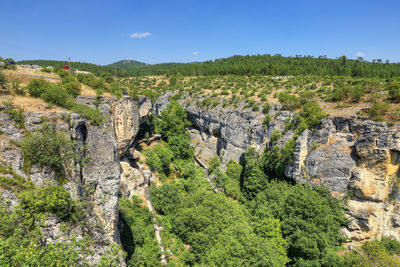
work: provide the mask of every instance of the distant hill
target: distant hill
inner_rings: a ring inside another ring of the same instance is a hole
[[[93,73],[99,76],[102,72],[106,72],[114,75],[116,71],[117,76],[126,76],[127,72],[123,70],[115,71],[116,67],[107,66],[103,66],[90,63],[82,62],[71,62],[71,68],[74,69],[78,69],[84,71],[88,71]],[[40,66],[43,67],[51,66],[56,67],[61,67],[68,66],[68,62],[66,61],[48,60],[23,60],[16,63],[19,64],[35,64]]]
[[[105,66],[115,68],[122,70],[126,70],[124,71],[130,72],[139,68],[141,68],[147,66],[148,64],[133,60],[121,60],[119,61]]]

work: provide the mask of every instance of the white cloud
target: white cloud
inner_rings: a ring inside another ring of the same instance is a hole
[[[357,52],[356,55],[358,57],[364,57],[367,55],[365,53],[361,52]]]
[[[191,53],[193,54],[191,55],[198,55],[200,53],[196,51],[195,51]]]
[[[130,35],[130,38],[134,38],[141,39],[151,35],[151,33],[149,32],[144,32],[142,33],[134,33]]]

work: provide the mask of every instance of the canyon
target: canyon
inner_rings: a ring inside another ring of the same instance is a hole
[[[149,181],[154,180],[153,174],[141,166],[130,163],[135,160],[133,147],[142,123],[153,113],[160,115],[170,102],[174,94],[167,93],[152,103],[148,97],[100,97],[78,96],[75,102],[99,109],[105,119],[101,126],[92,125],[89,121],[77,114],[69,111],[51,111],[25,112],[25,130],[15,127],[8,115],[0,110],[0,129],[2,133],[0,140],[0,160],[12,168],[17,173],[31,180],[35,185],[40,186],[56,183],[55,173],[50,169],[32,166],[29,177],[23,170],[23,157],[20,149],[16,144],[21,141],[25,131],[31,131],[39,127],[43,121],[51,122],[57,131],[62,131],[76,143],[75,150],[80,159],[90,159],[85,162],[81,160],[74,166],[63,186],[75,200],[84,200],[87,204],[88,224],[75,226],[67,232],[61,231],[61,221],[53,215],[46,219],[43,232],[46,242],[67,240],[72,236],[81,236],[88,231],[93,239],[91,250],[95,253],[87,261],[92,265],[97,264],[104,253],[110,249],[111,243],[120,243],[118,212],[118,195],[128,196],[135,195],[144,196]],[[345,199],[346,216],[349,220],[348,226],[341,231],[349,239],[345,246],[352,247],[372,239],[387,236],[400,240],[400,192],[397,178],[400,164],[400,134],[395,127],[389,127],[386,123],[374,122],[360,116],[338,117],[327,116],[315,129],[303,131],[297,139],[292,161],[288,163],[285,172],[287,178],[299,183],[314,185],[323,185],[328,188],[334,198]],[[178,101],[185,109],[192,124],[189,130],[197,157],[207,164],[209,158],[217,156],[221,159],[222,169],[230,159],[240,161],[244,154],[250,147],[254,147],[260,153],[269,148],[272,134],[277,130],[283,134],[276,144],[282,147],[294,134],[292,130],[285,131],[285,127],[293,118],[293,112],[282,110],[281,104],[272,104],[269,113],[272,119],[266,126],[264,122],[265,115],[260,112],[254,112],[243,104],[236,107],[216,107],[208,109],[199,108],[189,95],[183,95]],[[13,206],[18,202],[16,195],[2,188],[3,199],[9,199]]]

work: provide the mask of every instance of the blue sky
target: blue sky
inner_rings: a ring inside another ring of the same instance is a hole
[[[232,0],[170,0],[121,1],[83,0],[51,0],[0,0],[0,56],[13,58],[17,60],[28,59],[45,59],[64,60],[71,56],[73,61],[82,61],[100,64],[107,64],[123,59],[133,59],[148,63],[200,61],[231,56],[237,54],[274,54],[279,53],[286,56],[293,56],[297,54],[318,56],[323,54],[333,58],[343,55],[353,58],[361,54],[368,60],[379,58],[393,62],[400,62],[400,1],[370,0],[359,1],[325,0],[240,1]]]

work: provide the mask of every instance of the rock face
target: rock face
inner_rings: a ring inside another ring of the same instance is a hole
[[[89,260],[89,264],[97,264],[102,254],[109,249],[110,242],[119,242],[119,234],[117,226],[118,218],[118,193],[122,169],[120,165],[120,157],[127,150],[134,139],[139,129],[139,123],[149,114],[151,107],[147,98],[143,98],[139,101],[126,96],[120,99],[112,97],[102,97],[98,99],[94,97],[77,97],[76,102],[96,108],[95,103],[104,117],[104,123],[100,126],[91,125],[86,119],[77,114],[68,112],[38,113],[25,113],[26,130],[30,131],[40,126],[43,120],[49,121],[54,124],[56,129],[63,132],[76,143],[76,152],[79,157],[80,161],[68,175],[64,188],[69,191],[73,199],[84,200],[90,204],[90,208],[86,211],[88,215],[89,229],[78,227],[71,230],[72,235],[82,236],[84,232],[89,231],[95,241],[93,247],[94,255]],[[16,128],[8,115],[0,111],[0,129],[3,136],[0,140],[0,160],[7,165],[11,165],[18,174],[26,176],[23,170],[23,159],[21,151],[13,142],[18,142],[22,140],[23,130]],[[50,242],[57,240],[69,240],[69,234],[63,234],[60,230],[60,222],[58,218],[49,218],[46,222],[43,233],[46,240]],[[32,165],[30,178],[35,185],[40,186],[56,183],[55,174],[48,168],[41,169]]]
[[[346,212],[350,222],[347,228],[342,231],[356,244],[374,238],[389,236],[400,240],[400,186],[398,181],[400,161],[400,132],[396,129],[391,129],[384,123],[373,122],[361,117],[344,118],[340,117],[326,117],[314,131],[306,130],[296,140],[295,149],[292,162],[287,166],[285,173],[287,177],[301,183],[308,183],[312,185],[324,185],[330,190],[333,197],[340,198],[351,197],[346,206]],[[199,108],[188,95],[184,95],[178,102],[187,110],[189,119],[194,126],[189,130],[193,140],[192,144],[196,149],[196,153],[203,161],[218,154],[223,165],[230,159],[238,160],[250,146],[254,146],[258,151],[262,151],[268,144],[274,129],[282,132],[286,123],[290,123],[293,113],[281,110],[280,104],[272,105],[269,115],[273,118],[269,124],[263,127],[264,115],[239,106],[238,108],[224,108],[220,106],[210,109]],[[172,95],[166,94],[158,99],[154,108],[156,113],[160,114],[166,107]],[[282,145],[294,135],[291,131],[287,131],[277,144]]]
[[[221,159],[223,167],[229,159],[239,160],[242,155],[250,146],[254,146],[258,151],[262,151],[269,139],[274,129],[283,130],[286,120],[291,118],[291,113],[287,111],[281,111],[279,104],[273,105],[270,111],[270,115],[275,114],[275,120],[267,127],[263,126],[264,115],[262,114],[253,112],[242,104],[237,108],[223,108],[220,106],[210,109],[205,109],[197,107],[194,100],[185,94],[178,102],[184,107],[188,114],[188,118],[192,122],[193,126],[190,130],[193,145],[200,159],[206,163],[210,157],[218,155]],[[157,99],[154,108],[156,114],[160,115],[162,110],[166,108],[172,95],[169,93]]]
[[[121,163],[123,170],[121,175],[120,184],[120,192],[123,197],[130,198],[134,195],[141,197],[145,197],[145,187],[150,185],[151,182],[156,178],[150,170],[146,169],[144,165],[137,163],[137,166],[133,167],[127,160],[121,161]]]
[[[396,129],[389,129],[385,123],[374,122],[358,117],[348,118],[327,117],[315,132],[306,131],[297,139],[293,163],[285,171],[287,176],[301,183],[323,184],[329,188],[334,196],[343,197],[347,194],[351,194],[351,199],[346,207],[350,222],[349,226],[344,231],[355,243],[376,237],[389,236],[400,240],[400,227],[398,223],[399,217],[398,213],[400,208],[398,188],[398,181],[400,157],[400,132]]]

